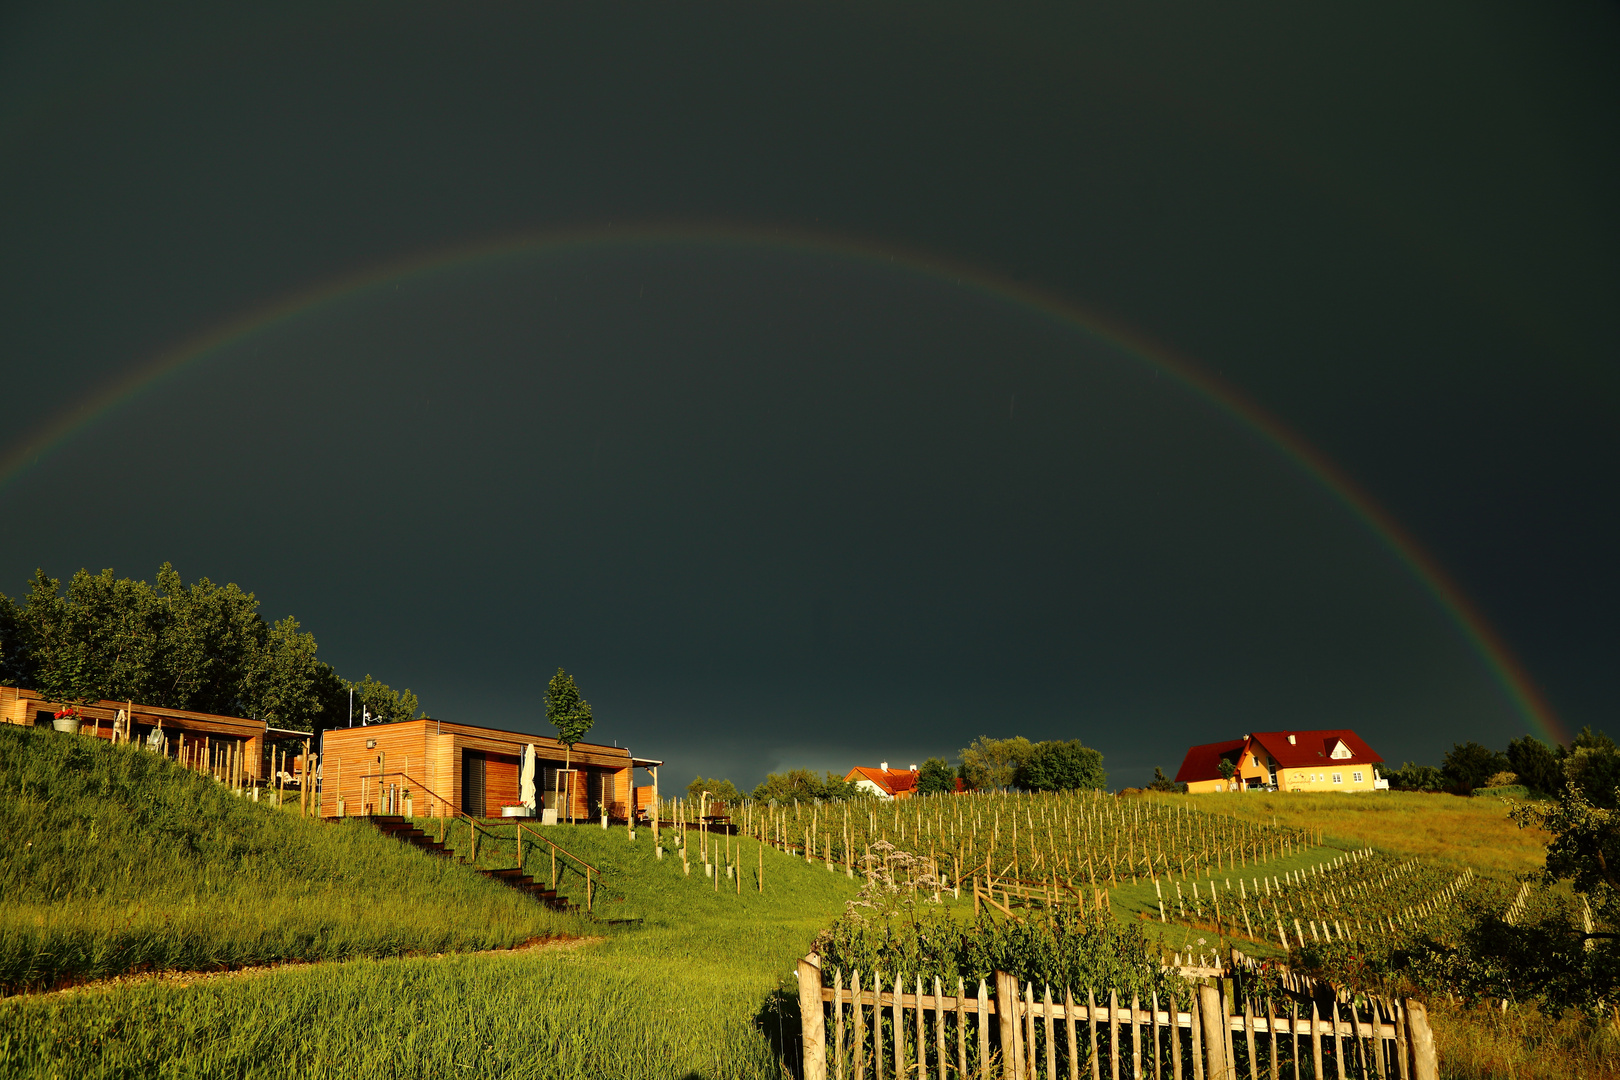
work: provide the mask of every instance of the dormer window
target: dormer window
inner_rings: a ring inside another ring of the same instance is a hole
[[[1342,739],[1336,739],[1330,757],[1334,759],[1348,759],[1354,756],[1352,751],[1347,746]]]

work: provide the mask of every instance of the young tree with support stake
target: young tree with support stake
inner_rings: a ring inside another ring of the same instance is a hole
[[[565,746],[565,772],[571,773],[571,749],[593,726],[591,707],[581,695],[572,677],[560,667],[549,683],[545,698],[547,719],[557,731],[558,741]],[[571,797],[569,798],[567,819],[571,821]]]

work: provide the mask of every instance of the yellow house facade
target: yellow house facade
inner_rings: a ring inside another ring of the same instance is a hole
[[[1388,784],[1378,771],[1384,760],[1353,731],[1346,729],[1252,733],[1239,739],[1190,747],[1175,780],[1187,784],[1189,793],[1227,793],[1249,791],[1371,791],[1387,788]],[[1225,777],[1222,762],[1230,762],[1232,777]]]

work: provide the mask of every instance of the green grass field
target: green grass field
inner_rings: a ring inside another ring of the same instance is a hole
[[[210,779],[137,748],[0,725],[0,829],[11,848],[0,865],[0,989],[36,988],[148,969],[210,970],[299,959],[324,960],[505,947],[539,936],[578,933],[578,920],[543,908],[511,889],[417,852],[358,821],[328,825],[237,796]],[[453,920],[438,917],[446,907],[458,913]]]
[[[772,1009],[776,989],[789,987],[795,961],[856,890],[848,879],[767,849],[765,893],[716,891],[699,866],[684,877],[678,856],[655,860],[649,833],[630,843],[621,829],[567,826],[546,831],[604,871],[599,916],[642,919],[641,923],[585,926],[604,940],[576,948],[506,954],[348,961],[178,986],[156,982],[13,999],[0,1004],[0,1074],[11,1076],[135,1077],[139,1076],[478,1077],[779,1077],[778,1047],[795,1036]],[[744,857],[758,861],[750,842]],[[460,915],[447,904],[444,918]]]
[[[849,878],[766,848],[764,894],[752,888],[761,853],[755,841],[742,841],[743,885],[707,878],[694,857],[689,878],[674,852],[658,859],[648,830],[631,842],[623,829],[560,825],[544,832],[603,871],[594,919],[557,913],[446,860],[428,858],[358,822],[322,825],[254,804],[138,750],[0,729],[0,819],[13,835],[40,836],[43,851],[8,861],[2,872],[8,909],[5,940],[12,969],[99,975],[127,969],[132,954],[154,967],[208,968],[298,958],[351,959],[195,981],[141,980],[10,998],[0,1003],[0,1074],[9,1077],[345,1077],[779,1076],[778,1046],[796,1034],[780,1025],[772,1003],[798,958],[857,890]],[[505,947],[548,932],[601,938],[570,948],[439,956],[401,954]],[[495,825],[479,856],[483,865],[510,865],[512,827]],[[529,872],[548,876],[550,859],[537,844],[525,852]],[[563,892],[583,901],[583,879],[564,875]]]
[[[1320,831],[1324,845],[1346,850],[1366,845],[1390,854],[1473,867],[1477,872],[1508,875],[1538,868],[1542,864],[1546,835],[1535,829],[1521,829],[1508,819],[1503,801],[1487,796],[1472,798],[1430,793],[1385,791],[1353,794],[1311,793],[1252,793],[1195,796],[1149,795],[1145,798],[1231,816],[1254,823]]]
[[[583,825],[546,828],[544,833],[602,871],[591,916],[559,914],[446,860],[431,859],[357,822],[324,825],[252,803],[135,749],[0,728],[0,824],[19,842],[0,871],[0,964],[14,985],[107,974],[143,966],[208,969],[303,958],[333,961],[191,981],[150,978],[0,1000],[0,1075],[23,1077],[781,1077],[797,1031],[778,1011],[796,960],[857,892],[854,880],[743,838],[738,855],[743,880],[708,878],[694,853],[689,877],[673,850],[659,860],[649,832]],[[1323,829],[1325,842],[1248,870],[1248,877],[1304,869],[1362,845],[1501,875],[1539,862],[1539,837],[1512,828],[1499,801],[1396,795],[1199,798],[1199,811],[1243,813],[1256,823]],[[1112,890],[1115,918],[1148,921],[1168,950],[1219,948],[1218,935],[1158,922],[1153,884],[1147,879]],[[1485,1061],[1480,1024],[1438,1006],[1442,1043],[1473,1062]],[[481,866],[509,866],[516,856],[512,825],[492,824],[479,852]],[[549,934],[588,936],[568,947],[480,953]],[[525,869],[545,881],[551,862],[543,845],[525,843]],[[560,888],[582,903],[584,882],[564,861]],[[1525,1036],[1496,1034],[1507,1053]],[[765,892],[753,889],[762,854]],[[1478,1064],[1448,1074],[1483,1077]],[[1239,943],[1253,954],[1269,955],[1263,944]],[[971,916],[970,894],[953,911]]]

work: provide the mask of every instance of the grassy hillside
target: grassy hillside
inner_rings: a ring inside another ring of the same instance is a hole
[[[157,981],[0,1001],[0,1028],[13,1034],[0,1044],[0,1075],[142,1076],[163,1073],[201,1077],[383,1077],[441,1075],[504,1077],[779,1077],[778,1048],[797,1034],[779,1020],[774,1004],[797,959],[857,890],[849,879],[769,849],[765,850],[765,891],[717,889],[694,861],[692,876],[683,876],[678,855],[658,859],[645,829],[631,843],[622,829],[564,825],[546,832],[604,872],[596,915],[639,922],[594,925],[601,943],[559,951],[355,961],[176,986]],[[745,840],[741,857],[746,870],[759,866],[758,844]],[[526,860],[529,870],[549,873],[549,858],[537,852]],[[563,882],[570,892],[582,884],[574,877]]]
[[[138,748],[0,725],[0,831],[10,847],[0,867],[0,988],[37,987],[149,968],[211,969],[298,959],[319,960],[509,946],[536,936],[577,931],[577,920],[543,908],[526,896],[385,837],[363,823],[321,824],[232,794],[223,786]]]
[[[1474,867],[1476,871],[1508,875],[1541,867],[1547,835],[1539,830],[1521,829],[1508,819],[1504,802],[1494,797],[1467,798],[1441,794],[1391,791],[1354,794],[1308,793],[1247,793],[1235,795],[1149,796],[1215,813],[1227,814],[1245,820],[1321,831],[1324,844],[1346,850],[1366,845],[1391,854]]]

